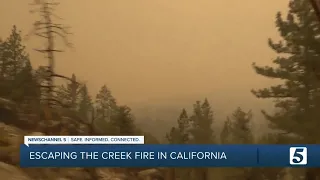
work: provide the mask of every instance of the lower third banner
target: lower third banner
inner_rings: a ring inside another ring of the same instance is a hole
[[[20,154],[20,166],[23,167],[290,167],[294,166],[315,167],[320,167],[320,145],[310,145],[304,146],[290,145],[292,146],[284,145],[30,145],[29,147],[25,145],[21,145]]]

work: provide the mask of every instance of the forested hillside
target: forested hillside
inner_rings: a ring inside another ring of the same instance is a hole
[[[134,111],[127,105],[118,103],[117,99],[112,92],[112,87],[102,84],[98,94],[90,94],[90,86],[77,77],[77,74],[67,75],[56,74],[56,63],[63,63],[63,61],[56,62],[56,54],[65,51],[57,48],[55,43],[58,39],[63,40],[67,46],[72,46],[68,39],[69,32],[65,26],[55,22],[53,9],[58,5],[44,1],[38,1],[35,5],[41,10],[37,11],[40,20],[35,22],[33,29],[28,37],[37,36],[42,37],[45,44],[44,48],[34,50],[45,55],[44,62],[48,65],[37,67],[33,66],[23,38],[26,33],[19,30],[19,24],[12,27],[9,37],[2,37],[0,41],[0,145],[0,176],[3,169],[10,169],[10,173],[4,174],[10,178],[14,175],[22,175],[17,179],[56,179],[61,178],[73,180],[92,179],[112,179],[112,177],[105,178],[105,169],[84,168],[74,169],[19,169],[19,145],[22,141],[22,137],[29,134],[58,135],[144,135],[148,144],[278,144],[297,143],[318,144],[320,111],[320,25],[308,1],[304,0],[289,0],[289,13],[284,14],[280,12],[276,13],[275,25],[281,37],[281,41],[269,39],[268,43],[269,48],[277,54],[272,60],[273,65],[267,66],[253,62],[252,66],[257,75],[267,78],[281,80],[280,84],[260,89],[253,89],[251,93],[254,97],[274,102],[274,110],[265,110],[260,113],[251,110],[260,107],[234,107],[234,112],[221,112],[223,108],[219,107],[219,103],[210,101],[205,97],[200,97],[194,102],[177,107],[163,104],[145,107],[141,106]],[[228,180],[235,179],[256,180],[295,179],[316,180],[320,175],[318,169],[255,168],[167,168],[161,169],[161,175],[153,178],[171,180],[177,179],[184,180],[206,180],[215,179]],[[119,173],[129,179],[138,179],[137,173],[144,169],[125,169],[109,168],[106,173]],[[88,73],[95,70],[88,68]],[[258,61],[252,58],[252,62]]]

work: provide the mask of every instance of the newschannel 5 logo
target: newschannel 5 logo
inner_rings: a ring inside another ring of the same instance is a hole
[[[300,166],[303,165],[307,165],[307,148],[305,147],[290,147],[290,158],[289,156],[290,160],[289,161],[290,165]]]

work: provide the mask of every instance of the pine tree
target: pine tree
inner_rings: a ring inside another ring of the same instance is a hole
[[[214,142],[214,134],[212,128],[213,120],[214,120],[213,116],[213,112],[207,99],[206,98],[202,104],[200,103],[202,102],[198,101],[194,104],[194,107],[193,114],[190,119],[191,121],[191,134],[193,137],[193,142],[197,144],[209,144]]]
[[[244,112],[240,107],[236,109],[232,115],[232,122],[231,128],[232,126],[231,132],[234,143],[241,144],[249,144],[254,142],[251,126],[252,115],[251,111],[247,112]]]
[[[180,140],[180,136],[178,128],[174,127],[173,126],[170,130],[170,132],[166,134],[166,138],[170,144],[177,144],[181,143]]]
[[[317,128],[320,124],[319,118],[320,100],[320,88],[319,80],[320,70],[319,59],[320,51],[319,38],[320,32],[318,20],[311,6],[307,0],[290,0],[289,5],[289,11],[286,19],[282,19],[282,15],[279,11],[276,18],[276,25],[281,36],[282,40],[276,43],[269,39],[269,45],[279,56],[272,61],[277,67],[264,66],[266,67],[261,67],[254,64],[253,66],[257,74],[270,78],[282,80],[282,84],[263,89],[253,91],[254,95],[259,98],[272,98],[277,100],[275,106],[279,109],[274,115],[270,115],[265,112],[263,112],[266,117],[271,123],[273,127],[299,136],[304,138],[304,143],[319,143],[317,138],[319,134]],[[316,179],[316,175],[308,170],[305,176],[307,180],[312,180]]]
[[[192,139],[191,143],[200,144],[211,144],[215,142],[215,138],[212,126],[214,120],[213,116],[213,112],[207,99],[206,98],[202,104],[199,100],[194,105],[193,110],[193,114],[190,119],[191,121],[191,128],[190,132]],[[208,179],[208,168],[199,168],[195,170],[195,176],[197,179],[206,180]]]
[[[11,99],[12,99],[17,102],[23,102],[27,103],[33,101],[39,103],[40,94],[40,90],[39,88],[36,80],[34,74],[30,61],[28,60],[22,70],[17,73],[13,82],[12,83],[13,90],[11,92]]]
[[[183,109],[177,121],[178,123],[178,127],[180,138],[179,136],[179,141],[182,143],[188,143],[189,141],[189,137],[190,123],[190,119],[188,117],[187,113],[185,109]]]
[[[251,126],[252,115],[251,111],[247,112],[243,111],[239,106],[232,114],[230,118],[228,117],[225,123],[223,131],[221,133],[222,143],[243,144],[250,144],[254,143],[254,141]],[[254,180],[256,176],[257,178],[257,173],[255,169],[251,168],[234,168],[233,170],[234,174],[232,178],[248,180],[252,179]]]
[[[317,82],[316,73],[314,69],[315,63],[319,62],[319,55],[315,52],[319,52],[320,46],[314,46],[318,39],[320,29],[315,27],[318,22],[308,2],[304,0],[300,1],[296,0],[291,0],[289,4],[290,10],[285,21],[280,12],[277,14],[276,25],[283,40],[278,43],[269,40],[269,45],[279,56],[273,62],[278,67],[261,67],[254,65],[255,71],[260,75],[270,78],[282,79],[284,83],[277,86],[273,86],[269,88],[262,89],[252,92],[259,98],[273,98],[277,99],[275,106],[280,109],[278,113],[273,116],[264,113],[276,128],[305,137],[308,142],[314,141],[309,137],[316,136],[318,130],[314,127],[318,124],[319,94],[319,83]],[[314,50],[318,47],[318,51]]]
[[[188,117],[187,113],[185,109],[183,109],[177,121],[178,127],[172,127],[170,131],[166,136],[166,137],[170,144],[185,144],[189,142],[189,137],[190,121]]]
[[[232,142],[230,138],[231,134],[232,126],[231,121],[229,117],[227,117],[227,119],[224,123],[223,129],[222,130],[220,134],[220,142],[223,144],[228,144]]]
[[[93,103],[88,91],[88,89],[86,85],[83,85],[83,86],[80,91],[79,96],[79,107],[78,111],[81,117],[82,116],[87,120],[91,119],[89,117],[89,112],[92,112],[93,108]]]
[[[135,125],[134,123],[134,119],[131,113],[131,109],[129,107],[125,106],[119,106],[115,114],[110,120],[110,123],[109,123],[112,127],[112,128],[116,130],[115,133],[117,135],[134,135],[136,131]]]
[[[111,117],[112,117],[116,114],[117,108],[116,100],[115,99],[112,95],[110,90],[108,89],[106,85],[105,85],[103,86],[102,86],[99,92],[96,97],[95,105],[96,107],[97,115],[99,118],[100,119],[106,121],[110,121]]]
[[[2,76],[10,77],[13,79],[26,65],[26,64],[29,60],[29,55],[26,53],[24,44],[23,46],[22,44],[21,31],[18,30],[16,26],[13,26],[10,36],[3,42],[3,54],[4,56],[1,67],[1,72]]]
[[[24,96],[31,96],[30,92],[34,95],[35,91],[34,87],[30,89],[32,83],[34,85],[32,69],[30,62],[29,57],[25,50],[25,46],[22,44],[21,33],[16,26],[13,26],[10,36],[4,41],[0,42],[0,81],[0,96],[18,101],[22,101]],[[26,90],[30,93],[25,94]]]
[[[62,105],[72,109],[75,110],[78,108],[79,98],[80,98],[79,95],[82,89],[82,87],[80,84],[76,83],[76,78],[75,74],[72,74],[72,81],[71,81],[65,85],[60,85],[57,90],[57,98],[56,98]]]
[[[177,127],[172,127],[169,133],[166,134],[166,138],[170,144],[187,144],[189,143],[190,133],[190,120],[188,116],[187,111],[184,109],[183,108],[177,120]],[[184,169],[178,168],[174,168],[169,170],[172,177],[178,177],[179,179],[183,179],[185,180],[190,179],[190,174],[192,170],[193,169],[183,168]]]
[[[88,121],[91,119],[90,115],[93,111],[93,103],[90,95],[89,94],[87,85],[83,85],[80,90],[79,94],[79,98],[78,113]]]

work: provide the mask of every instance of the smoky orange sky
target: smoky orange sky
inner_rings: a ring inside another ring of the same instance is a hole
[[[266,79],[255,74],[251,66],[252,62],[256,62],[261,65],[270,64],[275,55],[267,46],[267,37],[278,38],[277,31],[274,24],[276,11],[286,11],[288,0],[247,0],[243,1],[231,0],[94,0],[90,1],[78,0],[61,1],[56,13],[65,20],[57,20],[57,23],[63,23],[72,27],[71,31],[75,34],[68,38],[74,45],[74,49],[66,49],[60,42],[57,47],[67,50],[56,57],[57,71],[62,74],[69,75],[74,72],[81,80],[87,82],[92,93],[96,93],[103,84],[107,84],[120,103],[161,102],[174,103],[182,99],[200,99],[207,97],[212,101],[227,104],[232,106],[245,105],[255,108],[265,103],[254,98],[249,90],[258,87],[264,87],[273,83],[274,81]],[[33,0],[1,0],[0,13],[1,26],[0,31],[0,36],[4,38],[8,36],[13,25],[17,25],[25,36],[32,28],[32,23],[40,17],[29,13],[32,7],[28,5]],[[31,50],[39,47],[43,44],[37,37],[33,37],[23,42],[27,45],[34,67],[46,62],[42,55]]]

